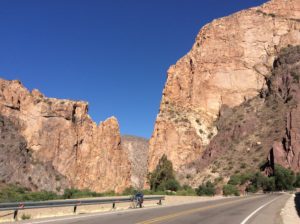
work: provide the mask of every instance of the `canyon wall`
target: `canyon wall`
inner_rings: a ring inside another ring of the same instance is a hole
[[[146,178],[148,173],[147,164],[148,155],[149,143],[148,139],[146,139],[139,137],[127,135],[123,136],[122,135],[121,142],[122,148],[127,152],[129,159],[131,167],[131,186],[137,189],[143,189],[144,185],[144,182]]]
[[[296,172],[300,172],[300,148],[299,144],[300,128],[299,116],[300,90],[300,45],[282,49],[277,58],[275,59],[271,75],[266,78],[267,88],[257,96],[242,103],[242,104],[232,108],[224,106],[221,109],[219,118],[215,122],[218,132],[205,149],[203,154],[191,163],[187,164],[184,169],[186,178],[182,175],[180,180],[196,187],[202,182],[208,180],[215,181],[227,178],[235,174],[242,173],[255,173],[260,169],[267,174],[271,174],[274,170],[274,164],[279,164]]]
[[[119,192],[131,185],[131,171],[127,152],[121,148],[121,139],[118,122],[113,116],[98,125],[92,121],[88,114],[88,106],[87,102],[54,99],[46,97],[37,90],[29,91],[18,81],[9,81],[0,79],[0,131],[1,137],[0,152],[0,181],[7,183],[20,184],[34,190],[43,190],[60,191],[66,187],[85,188],[100,192],[112,190]]]
[[[152,171],[164,153],[171,160],[176,171],[180,172],[185,166],[202,157],[205,149],[218,132],[216,121],[219,117],[223,107],[233,108],[258,95],[267,88],[266,78],[270,76],[275,57],[281,49],[290,45],[300,45],[300,0],[272,0],[261,6],[248,9],[223,18],[217,19],[206,25],[201,29],[191,50],[173,66],[169,67],[167,81],[163,93],[159,112],[155,125],[153,134],[150,140],[148,168]]]

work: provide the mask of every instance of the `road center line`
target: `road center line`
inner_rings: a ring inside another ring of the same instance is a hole
[[[252,200],[257,198],[255,197],[251,197],[249,198],[242,198],[232,201],[212,205],[199,208],[192,209],[180,212],[175,213],[168,215],[162,216],[155,218],[151,219],[136,223],[137,224],[150,224],[157,223],[161,221],[165,221],[171,219],[182,216],[197,212],[202,211],[208,210],[208,209],[220,207],[226,205],[232,204],[246,200]]]
[[[279,197],[276,198],[266,203],[258,208],[254,211],[241,222],[241,224],[246,224],[247,221],[259,211],[265,207],[266,206],[270,204],[274,201],[278,199]]]

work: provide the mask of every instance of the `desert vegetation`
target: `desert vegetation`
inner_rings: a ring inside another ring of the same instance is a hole
[[[233,186],[237,188],[242,186],[246,187],[247,192],[255,193],[259,191],[267,192],[274,191],[281,191],[285,190],[286,191],[293,190],[298,187],[300,187],[300,173],[295,174],[294,172],[289,169],[283,167],[279,165],[275,165],[274,174],[269,176],[264,175],[260,172],[252,173],[247,173],[232,175],[229,180],[227,185]]]

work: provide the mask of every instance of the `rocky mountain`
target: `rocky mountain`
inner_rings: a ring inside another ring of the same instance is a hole
[[[131,184],[131,169],[127,151],[121,148],[121,139],[118,122],[113,116],[98,125],[92,121],[88,114],[88,106],[87,102],[54,99],[46,97],[37,90],[29,91],[18,81],[9,81],[0,79],[0,135],[1,139],[0,146],[0,182],[20,184],[34,190],[44,190],[59,191],[67,187],[86,188],[100,192],[112,190],[119,192]]]
[[[144,186],[144,180],[146,179],[148,172],[147,165],[149,142],[147,139],[139,137],[127,135],[123,136],[122,135],[121,142],[122,148],[127,151],[127,152],[131,166],[131,181],[132,187],[139,189],[142,189]]]
[[[200,182],[207,180],[215,180],[221,177],[228,177],[234,174],[249,172],[255,172],[260,168],[264,170],[268,173],[273,172],[274,163],[290,168],[296,172],[300,172],[300,156],[299,137],[300,133],[299,124],[299,106],[300,100],[299,96],[300,86],[300,46],[284,48],[280,53],[274,64],[272,71],[272,75],[266,78],[267,89],[262,91],[261,94],[245,102],[238,106],[231,108],[225,106],[221,108],[220,116],[215,122],[218,132],[207,147],[201,157],[189,164],[185,168],[185,176],[181,176],[181,180],[186,182],[195,186]]]
[[[254,146],[265,150],[256,153],[257,157],[266,158],[269,150],[273,146],[274,152],[281,153],[281,157],[289,155],[290,159],[285,162],[297,169],[297,159],[293,155],[295,145],[291,145],[289,133],[285,134],[287,140],[282,142],[282,138],[286,125],[283,119],[287,110],[285,106],[279,107],[278,111],[272,114],[274,118],[265,120],[274,123],[274,127],[278,132],[270,134],[274,137],[267,140],[252,137],[249,133],[258,128],[264,128],[265,123],[260,123],[267,118],[263,111],[258,117],[254,112],[248,116],[246,108],[239,108],[240,105],[249,104],[253,110],[272,110],[263,103],[263,98],[256,99],[259,94],[270,91],[268,80],[272,73],[273,64],[280,51],[290,45],[300,45],[300,0],[272,0],[261,6],[248,9],[223,18],[217,19],[206,25],[201,29],[190,52],[169,68],[167,81],[164,89],[159,112],[149,146],[149,159],[148,163],[149,171],[153,170],[164,153],[172,161],[175,169],[179,175],[185,176],[188,168],[193,164],[197,173],[213,161],[214,156],[223,153],[224,159],[223,163],[228,163],[225,157],[230,155],[227,150],[230,145],[235,144],[233,149],[238,151],[234,154],[238,158],[239,149],[246,153],[248,149],[252,151]],[[238,145],[246,129],[249,136],[249,145]],[[223,135],[218,135],[225,127],[232,129]],[[233,131],[235,139],[238,143],[231,142]],[[236,123],[246,122],[234,129]],[[255,121],[261,126],[254,127]],[[254,163],[259,164],[260,158]],[[224,116],[231,116],[224,120]],[[263,131],[262,135],[269,133]],[[294,114],[293,119],[297,119]],[[233,122],[230,126],[228,122]],[[207,161],[202,159],[207,157]],[[238,116],[247,117],[246,119]]]

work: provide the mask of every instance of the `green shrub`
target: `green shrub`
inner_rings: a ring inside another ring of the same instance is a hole
[[[122,195],[134,195],[137,191],[138,190],[131,186],[126,188],[125,188],[123,192],[122,191]]]
[[[257,187],[251,184],[252,185],[247,186],[246,190],[247,192],[256,193],[258,191]]]
[[[223,195],[227,196],[232,195],[238,196],[240,195],[238,190],[236,186],[229,184],[225,185],[223,187]]]
[[[297,173],[297,174],[295,178],[294,187],[299,188],[300,188],[300,173]]]
[[[193,196],[197,195],[195,189],[194,189],[191,187],[187,185],[184,185],[181,190],[177,191],[176,194],[176,195],[187,196]]]
[[[244,174],[239,174],[233,175],[231,176],[229,181],[228,184],[235,185],[242,185],[246,183],[248,181],[250,181],[253,176],[253,174],[251,173],[242,173]]]
[[[0,195],[0,202],[10,202],[29,201],[37,201],[52,200],[57,199],[60,197],[58,195],[53,192],[42,191],[38,192],[32,192],[25,188],[13,185],[9,185],[1,190]]]
[[[240,175],[233,175],[232,177],[231,175],[229,182],[228,180],[228,184],[233,185],[240,185],[241,184],[241,180]]]
[[[27,220],[31,218],[31,215],[29,214],[24,214],[26,213],[22,214],[21,219],[23,220]]]
[[[215,190],[216,192],[214,185],[214,184],[209,181],[205,182],[207,183],[204,183],[197,188],[196,191],[197,195],[202,196],[206,195],[207,196],[211,196],[215,195]]]
[[[171,179],[167,180],[165,184],[165,188],[166,190],[177,191],[180,189],[180,185],[178,181],[175,179]]]
[[[94,197],[100,197],[105,195],[106,196],[112,196],[116,194],[113,192],[99,193],[88,190],[90,189],[85,189],[81,190],[73,188],[69,188],[71,189],[65,189],[62,198],[65,199],[83,198]]]
[[[274,173],[276,188],[278,190],[293,190],[294,188],[295,176],[294,172],[281,166],[276,164]]]

